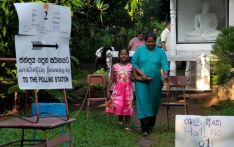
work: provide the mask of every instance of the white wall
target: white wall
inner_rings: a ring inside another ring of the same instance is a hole
[[[229,0],[229,26],[234,26],[234,0]]]
[[[202,44],[177,44],[176,48],[178,52],[188,51],[189,52],[196,51],[200,52],[201,50],[201,52],[206,51],[211,51],[212,47],[213,44],[211,43],[204,43]]]

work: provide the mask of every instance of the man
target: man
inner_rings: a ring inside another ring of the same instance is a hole
[[[140,31],[137,36],[137,37],[132,38],[129,43],[128,48],[130,51],[135,51],[137,47],[141,46],[145,44],[144,37],[144,33],[141,31]]]
[[[169,47],[169,38],[170,26],[170,22],[167,22],[166,25],[166,27],[161,34],[161,44],[162,48],[166,51],[168,51]]]
[[[112,53],[110,52],[115,51],[114,47],[110,46],[104,46],[106,47],[102,47],[97,50],[95,54],[96,55],[95,62],[95,67],[96,69],[100,69],[102,68],[106,70],[108,67],[109,66],[110,66],[108,62],[107,64],[107,57],[108,53]]]
[[[152,33],[154,33],[157,37],[157,31],[158,33],[157,27],[153,27],[152,29]]]

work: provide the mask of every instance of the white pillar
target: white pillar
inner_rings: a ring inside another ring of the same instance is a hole
[[[196,77],[196,89],[199,90],[210,90],[210,72],[209,57],[206,57],[208,56],[202,53],[199,58],[200,58],[200,61],[197,61],[197,66],[196,70],[197,74]]]
[[[170,0],[170,14],[171,24],[170,28],[171,26],[170,33],[170,40],[169,51],[168,51],[171,56],[177,55],[176,54],[176,0]],[[170,64],[170,76],[175,76],[176,74],[176,65],[175,61],[171,61]]]
[[[188,83],[191,83],[191,66],[192,68],[191,63],[190,61],[186,61],[186,64],[185,75],[187,78]]]

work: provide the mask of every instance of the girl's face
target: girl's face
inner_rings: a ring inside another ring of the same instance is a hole
[[[148,37],[146,40],[146,42],[147,48],[151,50],[154,49],[154,48],[156,44],[156,43],[153,37]]]
[[[120,60],[121,62],[125,62],[129,60],[129,56],[127,51],[125,50],[121,50],[120,54],[119,55]]]

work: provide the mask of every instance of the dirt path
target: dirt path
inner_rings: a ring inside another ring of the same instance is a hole
[[[205,93],[201,94],[190,94],[188,100],[188,114],[191,115],[202,115],[203,113],[202,109],[203,110],[204,109],[206,102],[206,100],[210,97],[210,93]],[[157,122],[163,122],[167,123],[166,112],[166,107],[161,107],[157,116]],[[141,139],[139,141],[139,147],[150,147],[152,143],[152,141],[150,137],[148,136],[146,137],[141,137]],[[169,109],[170,115],[170,117],[174,117],[176,113],[177,114],[184,114],[184,110],[183,107],[174,107]],[[136,116],[135,117],[134,115],[133,120],[135,127],[135,128],[140,134],[141,130],[140,127],[140,123]]]

